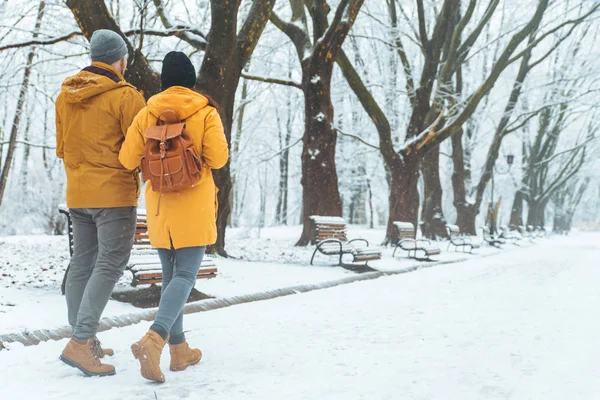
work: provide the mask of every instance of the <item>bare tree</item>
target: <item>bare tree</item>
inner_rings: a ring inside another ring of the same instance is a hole
[[[295,46],[302,69],[302,79],[301,88],[304,94],[305,104],[305,131],[303,139],[302,166],[303,204],[303,232],[297,243],[298,246],[305,246],[311,241],[313,233],[310,216],[315,215],[342,216],[341,198],[339,193],[335,159],[337,134],[334,125],[334,112],[331,97],[331,81],[334,62],[359,12],[364,0],[341,0],[330,23],[328,22],[329,6],[325,0],[304,0],[304,6],[300,0],[290,0],[294,16],[292,22],[285,22],[273,12],[270,20],[284,33],[288,36]],[[307,7],[312,21],[313,33],[311,40],[303,6]]]
[[[454,202],[457,212],[457,224],[464,233],[475,234],[475,220],[480,210],[486,188],[490,181],[494,166],[499,154],[503,140],[508,135],[521,129],[523,125],[518,120],[512,124],[519,100],[524,90],[525,80],[533,69],[544,62],[548,57],[554,53],[565,40],[571,36],[577,26],[586,20],[586,19],[599,8],[596,6],[569,24],[569,29],[564,33],[539,57],[533,58],[534,45],[542,34],[535,29],[529,36],[527,46],[523,52],[518,71],[513,83],[512,89],[501,118],[495,130],[491,144],[488,150],[483,170],[477,182],[472,188],[466,186],[466,175],[464,159],[463,135],[461,131],[452,139],[453,151],[453,160],[454,172],[452,181],[454,193]],[[575,50],[569,55],[568,62],[563,68],[569,69],[569,64],[577,61],[578,46],[575,46]],[[462,83],[457,91],[458,96],[462,93]],[[473,198],[472,202],[466,199]]]
[[[86,38],[90,40],[93,32],[99,29],[109,29],[114,31],[123,37],[128,47],[129,57],[128,68],[125,75],[126,80],[135,86],[148,98],[160,91],[160,80],[158,74],[151,68],[141,50],[141,46],[135,49],[124,33],[115,21],[103,0],[67,0],[66,4],[70,8],[81,31]],[[143,30],[139,33],[144,34]]]
[[[25,68],[14,115],[9,140],[7,153],[0,176],[0,204],[1,206],[13,161],[17,140],[20,125],[25,104],[26,95],[28,91],[29,87],[34,58],[38,49],[34,46],[29,49]],[[34,31],[32,36],[35,40],[39,35],[39,33],[46,6],[46,2],[42,0],[39,4]],[[0,147],[4,144],[0,143]]]

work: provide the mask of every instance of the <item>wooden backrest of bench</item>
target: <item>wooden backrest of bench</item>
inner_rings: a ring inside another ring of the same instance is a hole
[[[415,228],[413,224],[408,222],[395,221],[393,224],[398,235],[398,240],[409,239],[416,239],[416,232]]]
[[[314,238],[316,243],[318,243],[328,239],[336,239],[346,243],[347,239],[347,226],[345,220],[340,217],[333,217],[311,216],[310,219],[312,220],[314,227]]]
[[[146,215],[143,213],[138,213],[136,220],[136,230],[134,238],[133,250],[143,248],[145,249],[151,246],[149,238],[148,231]]]
[[[455,225],[447,224],[446,227],[450,236],[459,236],[460,234],[460,229],[458,225]]]

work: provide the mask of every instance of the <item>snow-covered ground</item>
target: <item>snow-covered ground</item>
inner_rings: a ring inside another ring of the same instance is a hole
[[[217,279],[197,282],[196,289],[214,297],[226,297],[249,294],[304,284],[317,284],[349,276],[355,273],[331,265],[336,260],[319,255],[315,261],[315,266],[308,265],[315,246],[300,248],[293,246],[301,233],[301,226],[267,228],[261,230],[233,229],[228,233],[228,249],[233,259],[217,259],[219,272]],[[37,329],[53,329],[66,325],[66,313],[64,299],[60,294],[60,286],[68,261],[68,242],[66,236],[13,236],[0,238],[0,334],[4,334]],[[392,248],[385,248],[383,260],[369,263],[375,268],[386,271],[412,267],[420,263],[409,259],[400,252],[392,259]],[[382,241],[385,233],[383,229],[367,229],[357,226],[349,226],[349,238],[367,238],[374,246]],[[136,310],[133,306],[110,300],[104,316],[108,317],[132,313]],[[435,259],[449,261],[466,257],[463,253],[445,252]],[[126,271],[116,290],[130,290],[131,274]],[[478,254],[489,254],[498,250],[490,248],[478,249]]]
[[[85,378],[76,370],[63,365],[57,358],[67,340],[27,347],[10,343],[9,350],[0,352],[0,383],[2,398],[13,399],[228,399],[462,399],[597,399],[600,392],[600,372],[597,368],[600,350],[596,344],[600,325],[600,268],[600,234],[582,234],[575,236],[545,240],[534,246],[502,252],[497,255],[344,286],[186,316],[189,343],[200,346],[205,354],[202,363],[183,372],[168,372],[168,352],[164,355],[162,364],[167,380],[163,385],[150,384],[141,378],[128,348],[150,326],[147,322],[102,333],[100,339],[118,353],[109,360],[117,367],[117,376],[104,378]]]

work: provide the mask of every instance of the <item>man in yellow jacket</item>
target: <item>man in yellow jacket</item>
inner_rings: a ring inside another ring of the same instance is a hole
[[[138,172],[124,168],[117,158],[127,131],[137,113],[145,106],[145,101],[137,89],[124,80],[128,50],[125,42],[119,34],[109,30],[97,30],[90,40],[92,65],[64,81],[61,92],[56,101],[57,156],[63,159],[67,177],[67,202],[73,223],[74,249],[66,284],[66,296],[69,322],[73,329],[72,338],[61,355],[61,360],[89,375],[111,375],[116,372],[113,366],[101,363],[99,359],[113,352],[108,349],[102,349],[96,336],[100,318],[117,282],[122,275],[129,258],[136,227],[136,212],[139,189]]]

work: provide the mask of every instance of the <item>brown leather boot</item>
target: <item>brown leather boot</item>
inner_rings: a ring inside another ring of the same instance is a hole
[[[102,358],[105,356],[112,356],[115,354],[114,353],[113,349],[107,348],[102,348],[101,343],[97,337],[95,337],[94,340],[94,345],[93,345],[95,353],[97,354],[98,358]]]
[[[70,340],[60,356],[60,360],[72,367],[77,368],[85,374],[89,376],[100,376],[115,375],[115,368],[111,365],[101,363],[98,358],[94,350],[94,338],[90,338],[85,344],[81,344],[72,339]]]
[[[168,339],[164,341],[159,334],[151,330],[149,330],[139,342],[133,344],[131,347],[132,352],[135,358],[139,360],[141,369],[141,375],[146,379],[162,383],[165,379],[160,367],[160,359],[162,351]]]
[[[196,365],[200,361],[202,357],[202,352],[198,349],[191,349],[186,341],[182,343],[174,345],[170,345],[170,356],[171,354],[170,369],[172,371],[181,371],[185,370],[189,366]]]

